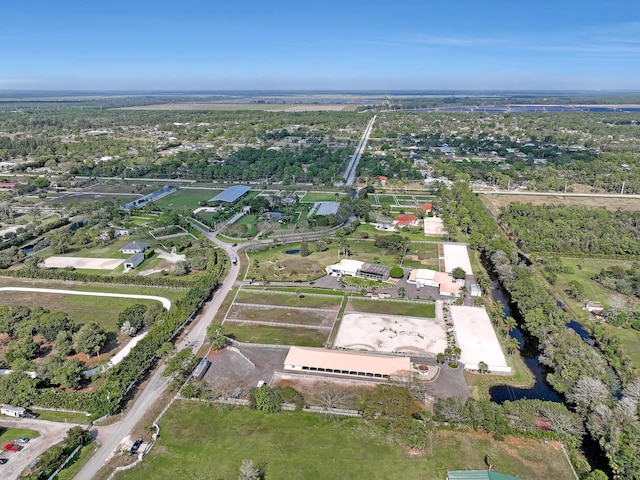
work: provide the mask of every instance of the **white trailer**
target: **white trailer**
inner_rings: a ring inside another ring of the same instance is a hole
[[[15,417],[22,417],[26,413],[26,409],[22,407],[16,407],[8,405],[5,405],[0,408],[0,413],[4,415]]]

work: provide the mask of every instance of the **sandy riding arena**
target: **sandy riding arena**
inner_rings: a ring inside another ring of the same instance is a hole
[[[111,270],[115,269],[125,261],[125,259],[99,258],[69,257],[53,256],[45,259],[43,266],[46,268],[61,268],[72,267],[80,269]]]
[[[335,343],[335,347],[357,350],[388,352],[423,353],[436,354],[443,351],[447,345],[446,333],[444,322],[440,320],[388,315],[345,314],[343,318]]]

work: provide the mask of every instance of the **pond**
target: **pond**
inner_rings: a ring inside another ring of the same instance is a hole
[[[287,250],[283,253],[287,254],[292,255],[300,253],[300,249],[289,249],[291,250]]]

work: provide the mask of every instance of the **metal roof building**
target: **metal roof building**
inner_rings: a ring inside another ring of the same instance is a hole
[[[447,472],[447,480],[521,480],[520,478],[488,470],[470,470],[468,471],[451,471]]]
[[[237,185],[228,188],[210,199],[209,202],[218,202],[233,203],[250,191],[251,187],[242,185]]]
[[[292,346],[284,362],[284,370],[295,370],[306,373],[312,372],[357,377],[398,380],[405,381],[411,377],[411,362],[410,357],[360,353],[331,350],[320,348]]]

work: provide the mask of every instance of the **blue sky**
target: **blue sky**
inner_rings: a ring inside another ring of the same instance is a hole
[[[607,2],[556,0],[360,1],[218,1],[111,0],[102,2],[53,0],[6,1],[0,9],[0,89],[110,89],[115,90],[148,89],[369,89],[382,90],[425,89],[640,89],[640,2],[615,0]]]

